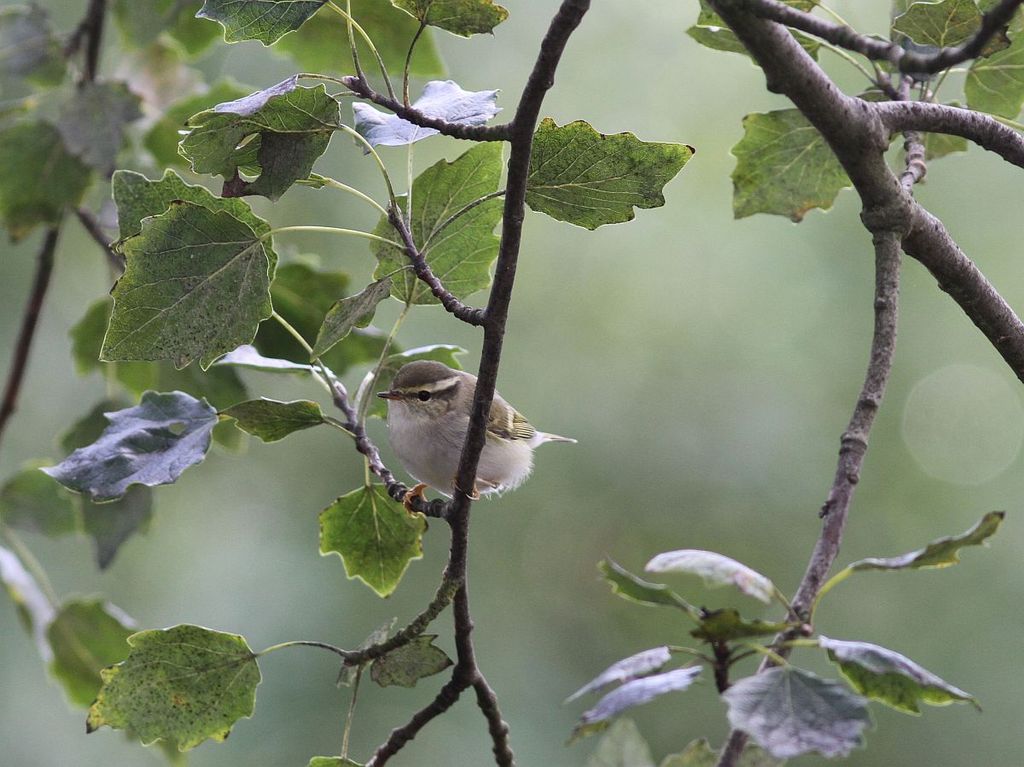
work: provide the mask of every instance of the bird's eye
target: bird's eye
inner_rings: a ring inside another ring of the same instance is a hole
[[[420,401],[428,401],[431,397],[431,392],[424,390],[419,391],[417,396]]]

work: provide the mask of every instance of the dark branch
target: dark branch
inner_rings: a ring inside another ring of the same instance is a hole
[[[106,0],[90,0],[88,8],[80,26],[82,38],[85,43],[85,56],[82,77],[82,82],[93,82],[97,77],[102,46],[103,31],[106,9]]]
[[[410,741],[414,738],[423,727],[433,719],[448,710],[458,699],[467,686],[463,680],[458,680],[454,677],[444,685],[432,702],[416,713],[406,725],[394,729],[386,740],[366,763],[366,767],[382,767]]]
[[[83,208],[77,208],[76,215],[83,228],[103,250],[106,258],[118,276],[123,272],[125,264],[123,257],[111,247],[109,239],[102,229],[95,216],[89,211]]]

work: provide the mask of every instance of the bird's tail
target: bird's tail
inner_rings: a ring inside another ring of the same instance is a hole
[[[541,438],[538,444],[542,444],[545,442],[562,442],[575,444],[579,441],[575,439],[553,434],[540,432],[539,435]]]

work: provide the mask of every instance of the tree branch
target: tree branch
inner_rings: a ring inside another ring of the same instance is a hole
[[[125,264],[123,257],[114,251],[95,216],[88,210],[84,208],[78,208],[75,212],[78,219],[85,230],[102,249],[110,265],[119,276],[123,272]]]
[[[421,729],[433,719],[446,711],[456,702],[466,686],[461,680],[457,681],[454,677],[444,685],[432,702],[416,713],[406,725],[393,729],[387,740],[380,746],[366,763],[366,767],[382,767],[410,741],[416,736]]]

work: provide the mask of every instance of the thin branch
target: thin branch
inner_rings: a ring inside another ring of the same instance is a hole
[[[904,131],[905,170],[900,176],[900,184],[909,191],[924,178],[927,172],[927,166],[925,158],[926,152],[922,139],[919,133],[915,131]]]
[[[118,275],[123,272],[125,265],[124,258],[112,248],[107,236],[103,231],[95,216],[88,210],[84,208],[78,208],[75,212],[80,223],[93,240],[101,247],[111,267]]]
[[[106,9],[106,0],[91,0],[80,26],[86,47],[84,65],[82,75],[82,82],[93,82],[97,77],[102,44],[103,31]]]
[[[375,752],[367,762],[365,767],[382,767],[410,741],[414,738],[423,727],[433,719],[448,710],[457,700],[466,687],[463,683],[453,678],[444,685],[433,701],[415,714],[408,723],[393,730],[386,741]]]

